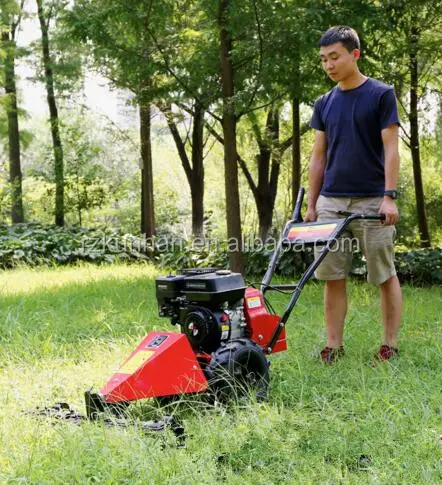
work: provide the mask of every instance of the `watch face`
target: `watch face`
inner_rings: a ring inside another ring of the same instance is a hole
[[[393,190],[386,190],[384,193],[384,195],[391,197],[393,199],[397,199],[397,191]]]

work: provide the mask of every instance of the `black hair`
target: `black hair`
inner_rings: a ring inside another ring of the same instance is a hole
[[[355,49],[360,49],[360,43],[358,35],[356,31],[352,28],[348,26],[344,26],[335,26],[330,28],[324,33],[320,39],[319,44],[320,47],[324,46],[328,46],[340,42],[350,53]]]

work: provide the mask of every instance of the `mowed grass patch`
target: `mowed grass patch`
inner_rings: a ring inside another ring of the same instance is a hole
[[[350,305],[346,328],[346,357],[331,367],[322,367],[317,356],[324,343],[322,285],[312,282],[305,288],[288,324],[289,351],[271,356],[272,378],[268,402],[213,408],[197,401],[172,409],[182,419],[189,436],[183,449],[176,448],[173,435],[147,436],[136,426],[126,429],[108,428],[92,423],[77,426],[66,423],[53,424],[29,415],[28,411],[64,400],[83,412],[83,394],[86,389],[100,387],[147,332],[153,330],[173,330],[168,321],[158,317],[154,285],[156,270],[149,266],[121,266],[99,267],[85,265],[77,268],[6,271],[0,275],[0,483],[149,483],[204,484],[361,483],[397,484],[410,483],[440,484],[442,480],[442,448],[439,437],[442,433],[441,357],[442,341],[440,288],[404,288],[405,299],[400,360],[373,366],[373,356],[382,336],[377,289],[363,284],[350,284]],[[268,293],[278,311],[282,312],[286,296]],[[149,406],[140,404],[136,413],[150,412]]]

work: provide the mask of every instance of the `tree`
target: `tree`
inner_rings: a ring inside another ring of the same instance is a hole
[[[151,134],[151,105],[147,101],[146,104],[140,103],[139,108],[140,130],[141,158],[142,162],[141,177],[141,233],[146,235],[146,237],[152,237],[155,232],[154,192],[153,185],[153,172],[152,157]]]
[[[84,221],[84,213],[94,208],[101,208],[105,203],[112,184],[112,172],[99,162],[103,154],[102,147],[88,134],[83,117],[77,118],[73,112],[64,125],[64,152],[66,161],[65,174],[65,213],[66,217],[71,211],[75,214],[77,223],[81,226]]]
[[[183,112],[192,114],[192,133],[190,137],[188,132],[183,139],[179,131],[176,120],[177,116],[173,111],[171,104],[167,105],[158,105],[166,117],[169,129],[176,145],[179,156],[191,191],[192,213],[192,233],[195,238],[204,236],[204,148],[205,144],[204,135],[204,110],[199,101],[195,99],[193,107],[187,109]],[[191,152],[190,159],[185,148],[189,143]]]
[[[64,171],[63,148],[60,132],[60,125],[54,85],[53,67],[51,57],[49,33],[49,26],[51,21],[53,10],[53,4],[49,8],[45,8],[44,0],[36,0],[41,33],[42,58],[44,69],[48,108],[49,108],[49,117],[53,145],[54,161],[55,195],[55,224],[58,226],[64,226]]]
[[[0,25],[1,31],[1,46],[4,51],[4,84],[6,96],[5,104],[7,115],[9,158],[9,179],[11,190],[11,217],[12,223],[24,222],[23,204],[21,160],[20,149],[20,135],[18,114],[17,95],[15,64],[17,52],[16,39],[16,33],[19,26],[23,10],[24,0],[21,0],[20,6],[13,1],[8,3],[1,8],[1,21]]]
[[[257,182],[255,182],[251,173],[243,157],[238,155],[239,164],[243,171],[254,197],[258,213],[259,227],[259,236],[262,240],[266,239],[272,226],[273,215],[278,187],[278,183],[282,158],[286,150],[293,146],[293,135],[287,138],[283,141],[280,140],[280,115],[279,110],[275,107],[271,107],[267,114],[263,134],[258,123],[258,118],[254,112],[250,117],[252,124],[252,128],[258,148],[258,152],[255,157],[257,166]],[[299,139],[308,129],[308,125],[304,123],[299,129],[298,133]]]
[[[174,140],[190,190],[192,207],[192,232],[194,237],[204,236],[204,170],[205,148],[209,137],[204,135],[206,125],[209,121],[212,105],[216,104],[220,97],[218,41],[213,28],[213,20],[210,9],[202,8],[201,0],[175,0],[173,4],[173,12],[171,16],[168,33],[160,41],[156,37],[152,38],[162,59],[164,73],[169,77],[169,90],[165,99],[161,100],[157,105],[165,114],[169,129]],[[180,125],[186,128],[180,130]]]
[[[89,46],[94,66],[116,86],[130,90],[134,95],[140,113],[140,150],[142,165],[142,206],[141,229],[149,238],[155,233],[154,203],[150,120],[154,102],[168,91],[168,80],[164,74],[162,68],[154,54],[158,52],[152,38],[160,38],[166,30],[171,6],[168,2],[156,3],[139,0],[126,4],[117,0],[76,0],[74,7],[65,20],[70,28],[71,34]]]
[[[245,156],[237,153],[237,159],[254,197],[259,219],[259,236],[265,239],[271,226],[282,157],[284,152],[292,146],[296,164],[293,173],[294,184],[299,184],[300,174],[300,137],[307,131],[307,126],[301,124],[299,116],[299,101],[311,101],[314,91],[310,89],[302,89],[301,81],[305,81],[305,86],[312,84],[309,71],[301,76],[297,71],[312,62],[310,58],[298,63],[294,73],[300,78],[296,86],[297,105],[293,115],[298,121],[292,128],[292,136],[281,142],[279,138],[279,108],[283,106],[285,99],[294,97],[292,56],[287,54],[291,50],[292,40],[288,34],[301,29],[297,24],[298,12],[293,9],[299,7],[297,2],[291,2],[293,12],[288,12],[284,3],[275,7],[275,3],[264,0],[253,0],[233,9],[232,22],[233,35],[236,40],[233,46],[233,65],[235,73],[235,92],[234,96],[237,106],[235,112],[238,121],[243,116],[249,120],[250,127],[255,137],[258,152],[252,162]],[[257,182],[253,178],[254,164],[257,168]],[[214,134],[221,143],[225,144],[224,137]],[[287,31],[281,32],[280,26],[287,24]],[[266,117],[259,116],[265,109],[267,113]],[[296,48],[299,55],[300,46],[296,44]],[[214,129],[208,128],[213,134]]]
[[[218,0],[219,11],[218,15],[221,83],[222,89],[222,125],[224,140],[224,168],[226,203],[227,235],[230,240],[235,241],[235,246],[229,255],[230,266],[233,271],[244,272],[244,263],[242,250],[239,246],[242,240],[242,232],[240,222],[240,208],[238,178],[237,151],[236,128],[237,119],[235,111],[235,104],[234,97],[235,93],[234,72],[232,58],[233,43],[229,24],[230,10],[230,0]]]

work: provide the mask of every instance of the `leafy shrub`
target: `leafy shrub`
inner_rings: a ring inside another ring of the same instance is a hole
[[[160,243],[155,246],[155,260],[161,268],[166,268],[176,271],[183,269],[202,267],[228,268],[228,253],[226,244],[216,242],[216,244],[209,243],[205,244],[197,244],[183,238],[172,238],[167,239],[163,244]]]
[[[46,264],[64,265],[81,261],[100,263],[111,263],[117,261],[151,261],[164,270],[178,271],[182,269],[201,267],[228,268],[229,254],[227,242],[210,239],[201,244],[168,234],[149,241],[130,234],[124,234],[114,229],[100,230],[73,226],[61,228],[54,226],[30,223],[8,226],[0,223],[0,268],[10,268],[23,264],[31,266]],[[396,252],[396,270],[401,281],[407,281],[413,284],[436,284],[442,282],[442,248],[401,251]],[[313,260],[313,251],[309,250],[305,252],[289,252],[282,255],[278,263],[275,274],[287,277],[294,277],[301,274]],[[245,250],[245,275],[250,276],[262,276],[266,270],[273,252],[265,247],[255,251]],[[352,271],[353,275],[362,277],[366,274],[365,262],[360,254],[355,254]]]
[[[397,252],[396,255],[396,267],[399,278],[403,281],[408,281],[414,284],[435,283],[442,283],[442,248],[436,248],[432,249],[421,249]]]
[[[59,227],[34,223],[9,225],[0,224],[0,268],[6,269],[24,264],[30,266],[45,264],[53,264],[60,265],[73,263],[79,261],[86,261],[100,263],[105,262],[109,263],[118,260],[143,260],[149,258],[137,249],[137,245],[133,243],[134,237],[129,235],[123,235],[115,230],[100,230],[75,227]]]

